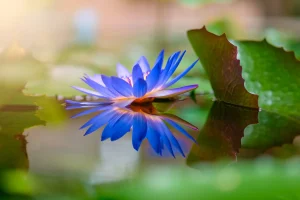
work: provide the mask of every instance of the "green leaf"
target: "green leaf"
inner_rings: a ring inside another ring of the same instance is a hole
[[[281,48],[273,47],[265,41],[255,42],[250,41],[244,42],[233,42],[237,45],[240,59],[243,67],[243,73],[242,75],[245,79],[245,87],[250,92],[259,95],[259,106],[266,111],[273,112],[296,119],[300,116],[300,62],[295,57],[294,53],[290,52],[286,52]]]
[[[244,81],[241,75],[242,71],[239,60],[237,60],[237,48],[228,41],[225,35],[217,36],[209,32],[204,28],[201,29],[188,31],[188,36],[191,43],[196,53],[199,57],[201,62],[207,73],[209,78],[216,97],[219,100],[229,103],[242,106],[257,108],[257,96],[249,93],[244,86]]]
[[[295,57],[294,53],[285,51],[281,48],[274,47],[265,41],[257,42],[252,41],[242,42],[233,42],[236,46],[230,44],[225,35],[217,36],[209,32],[204,28],[201,29],[188,31],[188,35],[193,47],[200,59],[209,76],[215,95],[217,99],[229,103],[250,107],[257,107],[257,97],[251,94],[259,95],[258,102],[259,107],[266,111],[276,113],[293,119],[299,122],[300,104],[300,94],[299,90],[300,84],[300,62]],[[239,54],[240,64],[237,58],[237,49]]]

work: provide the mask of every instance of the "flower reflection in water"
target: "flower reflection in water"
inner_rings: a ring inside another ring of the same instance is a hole
[[[165,147],[175,158],[173,148],[177,149],[182,154],[180,155],[185,156],[183,151],[179,143],[167,125],[171,126],[181,133],[195,142],[194,138],[184,129],[180,126],[183,125],[195,130],[199,130],[196,127],[184,120],[172,114],[166,114],[158,112],[152,104],[133,104],[126,106],[116,106],[116,104],[104,103],[99,106],[99,102],[76,102],[68,100],[66,109],[89,108],[73,116],[74,118],[96,112],[101,112],[86,122],[80,129],[87,128],[85,135],[91,134],[103,126],[105,126],[102,133],[101,138],[102,141],[109,139],[114,141],[119,139],[132,130],[132,145],[135,150],[139,150],[141,144],[144,139],[147,138],[152,148],[157,154],[162,155],[162,151]]]

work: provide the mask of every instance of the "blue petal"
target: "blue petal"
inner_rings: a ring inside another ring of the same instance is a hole
[[[173,74],[175,72],[181,61],[186,52],[187,51],[184,51],[175,63],[175,64],[172,65],[165,78],[165,81],[163,82],[167,82],[168,80]]]
[[[161,137],[163,142],[166,146],[169,151],[174,158],[175,158],[174,152],[173,151],[172,146],[169,140],[165,134],[162,134]]]
[[[114,126],[119,120],[124,115],[126,114],[124,113],[118,113],[112,117],[109,121],[107,125],[104,129],[101,136],[101,141],[103,141],[111,137],[114,132],[115,131]]]
[[[91,79],[97,82],[101,85],[104,86],[103,80],[102,79],[101,74],[95,74],[94,76],[90,77],[87,75],[85,76],[87,76]]]
[[[122,78],[125,77],[129,77],[130,75],[129,71],[122,65],[118,63],[117,66],[117,73],[118,77]]]
[[[163,149],[163,144],[165,144],[167,148],[174,158],[175,158],[174,152],[173,151],[172,146],[167,136],[165,135],[170,133],[168,133],[168,129],[164,123],[160,118],[157,118],[154,123],[155,123],[154,128],[155,126],[160,133],[161,135],[161,149]]]
[[[132,72],[132,80],[134,84],[138,79],[143,79],[143,73],[141,68],[139,64],[135,64],[137,65],[134,65]]]
[[[133,92],[134,96],[138,98],[142,97],[146,94],[147,90],[147,84],[145,80],[143,79],[138,79],[135,83],[134,81]]]
[[[147,90],[148,92],[152,90],[155,86],[157,83],[159,79],[159,75],[160,75],[163,62],[164,51],[162,51],[158,57],[158,58],[155,65],[154,66],[152,70],[151,70],[149,74],[146,78],[147,86]]]
[[[147,121],[146,117],[142,114],[137,112],[133,119],[133,123],[132,140],[133,148],[138,151],[139,147],[140,147],[141,143],[146,136],[147,132]]]
[[[180,52],[181,51],[173,53],[173,54],[169,57],[165,68],[162,72],[159,78],[159,80],[155,87],[159,87],[164,84],[167,80],[166,78],[171,67],[176,60],[180,53]]]
[[[98,92],[104,96],[110,97],[114,97],[116,96],[112,94],[114,93],[112,93],[105,87],[93,80],[88,77],[83,78],[85,79],[81,79],[92,88],[96,90]]]
[[[116,114],[115,110],[106,110],[104,111],[98,115],[97,115],[89,120],[83,125],[79,128],[81,129],[85,128],[95,123],[99,120],[106,120],[106,119],[111,117]]]
[[[115,97],[119,97],[120,96],[120,92],[119,94],[113,87],[112,84],[112,80],[111,78],[104,75],[101,75],[103,82],[109,91],[115,95]]]
[[[148,140],[150,144],[154,151],[158,154],[160,154],[161,150],[160,143],[160,135],[158,131],[154,129],[151,123],[148,123],[147,126],[147,133],[146,137]],[[149,119],[148,122],[150,121]]]
[[[108,98],[106,97],[105,97],[101,94],[98,92],[93,91],[83,88],[75,86],[72,86],[73,88],[86,94],[94,96],[101,98]]]
[[[120,119],[113,127],[113,134],[111,136],[111,141],[113,141],[117,140],[122,137],[128,132],[130,131],[132,125],[133,117],[130,113],[123,115]]]
[[[68,110],[77,109],[88,108],[92,108],[96,106],[92,105],[66,105],[65,109]]]
[[[172,66],[173,66],[173,62],[174,64],[180,54],[180,51],[177,52],[173,53],[168,59],[165,69],[166,74],[164,75],[168,75],[167,74]]]
[[[193,141],[196,142],[196,140],[186,131],[178,124],[175,122],[169,119],[165,119],[165,121],[166,121],[172,126],[187,137]]]
[[[104,105],[100,105],[96,107],[91,109],[86,110],[75,115],[70,118],[75,118],[89,114],[95,112],[100,111],[111,108],[110,106]]]
[[[116,116],[116,113],[114,112],[104,112],[100,114],[93,118],[85,124],[83,126],[85,127],[89,125],[91,125],[85,133],[84,135],[88,135],[97,130],[104,125],[114,117]]]
[[[122,79],[117,77],[111,77],[112,82],[112,86],[116,91],[122,95],[127,97],[132,96],[132,88],[129,83],[128,83]]]
[[[105,127],[102,133],[101,137],[101,141],[103,141],[109,138],[110,138],[113,133],[114,127],[113,129],[113,125],[109,122]]]
[[[155,66],[159,64],[160,65],[160,69],[161,68],[163,64],[164,54],[164,48],[159,54],[155,62],[154,66]]]
[[[90,102],[78,101],[70,100],[66,100],[64,101],[68,104],[79,105],[99,105],[106,104],[110,104],[110,102],[106,101],[94,102]]]
[[[189,91],[196,89],[199,86],[197,85],[190,85],[186,86],[178,88],[168,89],[157,91],[150,95],[148,96],[150,97],[167,98],[174,97]]]
[[[164,131],[171,142],[177,149],[182,155],[184,157],[185,157],[184,153],[180,145],[177,140],[169,129],[165,124],[164,122],[160,122],[162,123],[162,128],[163,126]]]
[[[194,66],[198,61],[197,59],[196,61],[180,74],[177,76],[172,80],[164,85],[164,88],[167,88],[174,84],[180,79],[188,73]]]
[[[143,73],[145,73],[149,71],[150,70],[150,66],[147,60],[143,55],[138,61],[137,64],[139,64]]]

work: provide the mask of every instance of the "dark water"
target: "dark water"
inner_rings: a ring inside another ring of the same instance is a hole
[[[97,184],[123,180],[130,178],[144,169],[152,166],[173,165],[181,166],[187,169],[194,168],[200,163],[214,162],[220,160],[226,160],[226,163],[234,163],[266,156],[282,159],[300,156],[300,125],[296,122],[276,114],[230,105],[220,102],[213,102],[208,98],[199,96],[196,103],[190,99],[173,102],[156,102],[152,104],[156,111],[161,114],[170,113],[196,126],[199,131],[183,126],[188,133],[196,139],[197,144],[171,127],[172,132],[179,142],[186,157],[182,156],[178,151],[174,151],[176,158],[175,160],[165,147],[162,151],[162,155],[158,155],[151,147],[145,138],[138,152],[132,147],[132,136],[129,132],[123,137],[113,142],[109,140],[100,141],[102,128],[84,137],[85,129],[78,129],[97,113],[73,119],[69,118],[80,111],[74,110],[66,110],[62,107],[59,114],[67,117],[54,123],[45,121],[44,119],[59,118],[57,114],[53,111],[37,115],[36,106],[20,105],[5,106],[1,108],[0,121],[0,167],[2,172],[21,170],[23,173],[43,177],[42,181],[47,187],[48,192],[54,191],[58,193],[67,188],[71,189],[81,195],[81,191],[88,192],[83,189],[85,184]],[[26,184],[19,186],[26,188]]]

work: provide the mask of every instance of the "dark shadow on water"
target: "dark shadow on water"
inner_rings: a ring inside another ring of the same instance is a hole
[[[205,124],[201,130],[197,139],[197,144],[194,144],[187,158],[187,164],[191,165],[203,162],[212,162],[223,159],[228,160],[235,161],[247,159],[253,159],[259,156],[266,155],[278,158],[289,158],[300,154],[299,144],[293,144],[296,136],[300,135],[300,127],[299,123],[282,116],[264,111],[235,106],[221,102],[214,102],[209,115]]]
[[[187,159],[187,164],[189,164],[206,161],[215,161],[219,159],[228,158],[235,160],[241,146],[241,139],[243,136],[245,127],[246,127],[250,124],[254,124],[258,122],[257,118],[258,112],[257,110],[244,108],[230,105],[222,102],[214,102],[207,120],[199,135],[197,139],[197,144],[193,146],[189,155]]]

